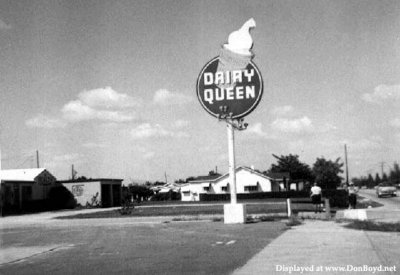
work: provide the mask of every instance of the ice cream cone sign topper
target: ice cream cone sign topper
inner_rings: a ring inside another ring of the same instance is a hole
[[[263,83],[261,75],[257,67],[252,61],[254,55],[252,51],[253,44],[253,40],[250,34],[250,30],[256,27],[256,22],[252,17],[239,29],[231,33],[228,38],[228,42],[221,47],[220,54],[207,63],[203,68],[197,80],[197,95],[200,102],[205,110],[212,115],[218,118],[228,117],[232,119],[238,119],[247,115],[255,109],[261,99],[263,91]]]

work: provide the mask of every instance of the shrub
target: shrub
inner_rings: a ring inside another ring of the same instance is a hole
[[[121,215],[130,215],[132,212],[134,208],[134,207],[133,203],[127,200],[123,202],[120,210],[119,211]]]
[[[160,201],[177,200],[181,200],[181,196],[180,193],[169,191],[171,192],[159,193],[158,193],[151,197],[151,201]]]
[[[61,185],[52,188],[49,192],[48,202],[49,204],[50,209],[71,209],[76,207],[76,201],[74,198],[73,194],[65,187]]]
[[[326,189],[322,190],[322,197],[327,198],[330,200],[330,205],[333,207],[348,207],[349,204],[348,195],[347,191],[342,189]]]
[[[240,200],[257,199],[280,198],[300,198],[309,197],[309,193],[305,191],[290,191],[286,192],[260,192],[241,194],[237,194],[237,199]],[[230,194],[200,194],[200,201],[229,201],[230,199]]]

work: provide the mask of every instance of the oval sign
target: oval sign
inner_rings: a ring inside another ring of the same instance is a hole
[[[263,93],[263,81],[260,72],[254,63],[250,61],[246,68],[241,70],[223,71],[217,71],[219,61],[219,57],[215,57],[204,66],[197,80],[197,84],[196,88],[198,98],[201,104],[206,111],[213,116],[219,118],[229,115],[233,119],[241,118],[252,112],[256,107],[260,101]]]

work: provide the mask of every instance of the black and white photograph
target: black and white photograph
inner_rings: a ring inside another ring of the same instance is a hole
[[[354,274],[400,274],[400,1],[395,0],[11,0],[0,0],[0,275],[61,274],[195,274],[219,275]]]

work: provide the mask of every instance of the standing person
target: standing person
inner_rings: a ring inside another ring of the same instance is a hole
[[[356,207],[357,202],[357,198],[356,194],[358,191],[354,185],[355,184],[350,184],[348,188],[349,202],[349,209],[355,209]]]
[[[322,189],[318,186],[316,182],[315,182],[313,187],[311,189],[311,196],[312,202],[315,206],[315,213],[320,212],[322,212],[321,201],[321,197]]]

